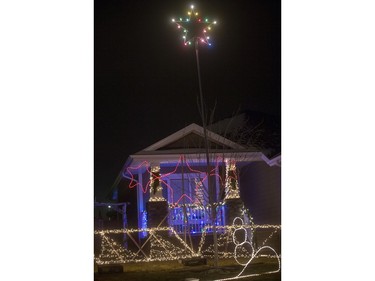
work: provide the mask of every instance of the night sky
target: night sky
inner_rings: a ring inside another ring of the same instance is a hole
[[[200,62],[203,93],[208,108],[212,109],[216,102],[215,120],[231,116],[239,110],[249,110],[279,115],[281,110],[281,3],[277,0],[182,1],[143,1],[95,0],[94,5],[94,180],[96,201],[103,201],[129,155],[146,147],[193,122],[201,124],[197,103],[199,92],[194,48],[183,46],[181,34],[170,20],[174,17],[185,16],[191,4],[194,4],[197,10],[202,16],[218,21],[211,34],[212,46],[200,48]]]

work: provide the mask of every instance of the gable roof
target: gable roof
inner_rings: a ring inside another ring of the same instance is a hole
[[[194,159],[195,163],[206,163],[206,158],[202,157],[205,152],[203,142],[199,147],[183,146],[190,140],[195,140],[199,138],[204,139],[204,132],[203,127],[193,123],[184,128],[168,136],[138,152],[129,156],[113,186],[116,186],[122,178],[134,179],[129,177],[126,167],[135,166],[139,165],[138,168],[132,168],[143,172],[147,169],[141,164],[145,161],[159,163],[176,163],[181,156],[181,154],[189,154],[190,159]],[[280,166],[281,160],[281,156],[278,156],[274,159],[270,159],[265,156],[264,153],[251,146],[244,146],[236,143],[207,129],[207,136],[209,141],[213,144],[217,145],[216,149],[210,149],[211,157],[217,153],[224,159],[226,158],[235,159],[239,159],[240,162],[247,162],[264,161],[271,166]]]
[[[178,131],[155,143],[139,152],[140,153],[156,151],[164,150],[169,149],[181,149],[204,148],[200,142],[204,137],[204,129],[200,126],[194,123],[193,123]],[[230,140],[219,135],[207,129],[207,133],[208,141],[214,146],[223,148],[227,149],[242,150],[247,149],[247,148]]]
[[[262,112],[253,111],[249,110],[245,110],[233,116],[218,121],[208,126],[210,130],[226,137],[231,140],[247,147],[249,146],[256,147],[266,155],[271,158],[281,153],[281,118],[280,114],[269,114]]]

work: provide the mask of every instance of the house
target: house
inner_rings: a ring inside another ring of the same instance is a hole
[[[261,151],[255,147],[238,143],[216,133],[211,129],[207,129],[208,153],[209,166],[207,163],[207,155],[205,147],[205,136],[203,127],[193,123],[140,151],[129,156],[122,171],[122,177],[128,179],[128,187],[137,193],[137,208],[138,228],[165,226],[172,226],[177,233],[188,232],[193,235],[199,235],[205,227],[212,225],[212,211],[217,213],[213,215],[217,226],[231,225],[235,217],[243,215],[243,211],[248,211],[256,224],[281,224],[280,210],[281,198],[281,154],[269,158]]]

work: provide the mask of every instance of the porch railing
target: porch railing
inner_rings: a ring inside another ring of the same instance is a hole
[[[185,205],[170,206],[169,219],[169,226],[173,227],[177,233],[184,233],[185,230],[191,234],[200,234],[207,225],[211,225],[211,212],[212,210],[210,206],[202,207],[204,206],[190,205],[187,204]],[[225,225],[225,207],[222,205],[217,205],[217,216],[216,225],[221,226]],[[209,233],[212,232],[212,228],[209,228],[205,231]]]

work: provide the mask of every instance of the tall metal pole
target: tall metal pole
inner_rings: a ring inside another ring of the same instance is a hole
[[[205,148],[207,168],[207,175],[209,194],[209,202],[211,205],[211,220],[213,229],[214,249],[214,266],[218,268],[218,253],[217,242],[216,219],[216,206],[214,203],[216,202],[215,198],[216,193],[211,183],[210,176],[209,177],[210,172],[209,163],[210,165],[209,154],[209,144],[207,134],[207,128],[206,117],[204,107],[202,88],[201,81],[200,69],[199,58],[199,45],[198,38],[195,38],[195,48],[197,67],[198,78],[199,86],[200,100],[201,114],[203,126],[205,144]]]

